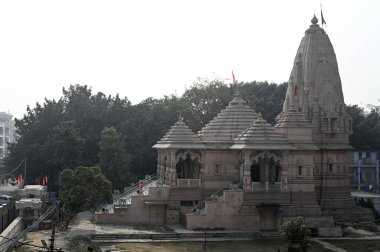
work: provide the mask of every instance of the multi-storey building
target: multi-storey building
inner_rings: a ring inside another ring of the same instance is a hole
[[[348,166],[351,188],[354,190],[363,191],[361,190],[375,192],[379,193],[380,181],[379,182],[380,174],[379,175],[380,166],[379,168],[380,151],[368,150],[365,151],[361,150],[356,150],[351,153],[351,160]]]
[[[4,157],[7,150],[7,144],[15,141],[15,130],[13,118],[12,114],[4,112],[0,112],[0,159]]]

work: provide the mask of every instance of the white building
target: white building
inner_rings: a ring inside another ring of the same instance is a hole
[[[4,157],[7,149],[7,144],[15,141],[15,128],[12,114],[5,112],[0,112],[0,159]]]
[[[368,150],[364,151],[360,150],[356,150],[352,152],[351,160],[351,164],[348,165],[349,173],[351,188],[355,190],[359,190],[379,192],[380,186],[379,173],[380,169],[379,164],[380,155],[380,151],[376,150]]]

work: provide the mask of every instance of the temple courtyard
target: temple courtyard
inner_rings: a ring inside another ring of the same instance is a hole
[[[227,237],[222,236],[223,231],[219,230],[206,230],[206,240],[204,231],[187,230],[180,226],[150,226],[105,225],[94,224],[94,215],[90,212],[84,212],[77,215],[70,225],[67,231],[57,231],[55,238],[56,248],[60,248],[64,251],[87,251],[89,246],[94,248],[94,251],[120,251],[143,252],[155,251],[176,252],[176,251],[187,252],[204,251],[205,244],[208,251],[286,251],[287,245],[278,237],[273,234],[269,233],[264,236],[257,236],[253,233],[247,233],[243,235],[237,231],[229,231]],[[343,230],[343,237],[339,238],[311,238],[309,251],[335,251],[339,252],[350,251],[358,251],[369,252],[380,251],[380,233],[359,228],[352,228],[350,227]],[[38,251],[40,249],[32,246],[42,246],[41,240],[45,240],[48,244],[51,237],[51,230],[41,230],[43,231],[30,232],[24,242],[30,245],[24,245],[18,249],[9,249],[8,251]],[[240,235],[234,238],[234,233]],[[177,238],[184,237],[184,233],[187,238]]]

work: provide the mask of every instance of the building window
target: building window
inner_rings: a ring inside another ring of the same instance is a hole
[[[0,135],[3,135],[3,127],[0,127]]]
[[[298,175],[300,176],[304,175],[302,173],[302,166],[298,166]]]
[[[0,146],[3,146],[4,144],[3,137],[0,137]]]
[[[5,136],[9,136],[9,128],[7,127],[5,127]]]
[[[215,164],[214,169],[214,174],[220,174],[220,164]]]
[[[0,157],[1,159],[4,155],[4,151],[3,148],[0,148]]]
[[[302,168],[303,164],[302,162],[299,158],[296,163],[297,170],[297,174],[298,176],[302,176],[304,172],[303,171],[303,166]]]
[[[315,174],[319,174],[319,167],[317,165],[315,168]]]
[[[329,171],[330,173],[333,172],[333,164],[329,163],[328,167],[329,165]]]

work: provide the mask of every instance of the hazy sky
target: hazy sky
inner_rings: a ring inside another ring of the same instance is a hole
[[[55,0],[0,1],[0,111],[9,111],[17,117],[22,116],[28,104],[33,108],[36,102],[43,102],[44,98],[57,99],[62,95],[62,88],[74,84],[88,85],[96,92],[100,91],[106,94],[125,96],[135,104],[150,96],[158,98],[174,93],[181,95],[186,87],[190,87],[197,77],[231,79],[231,70],[234,70],[237,81],[265,81],[280,83],[288,80],[296,51],[314,13],[319,17],[321,0],[238,1],[181,0],[89,1],[56,1]],[[337,56],[346,104],[380,104],[380,20],[380,1],[322,0],[324,16],[327,23],[326,31],[331,39]]]

